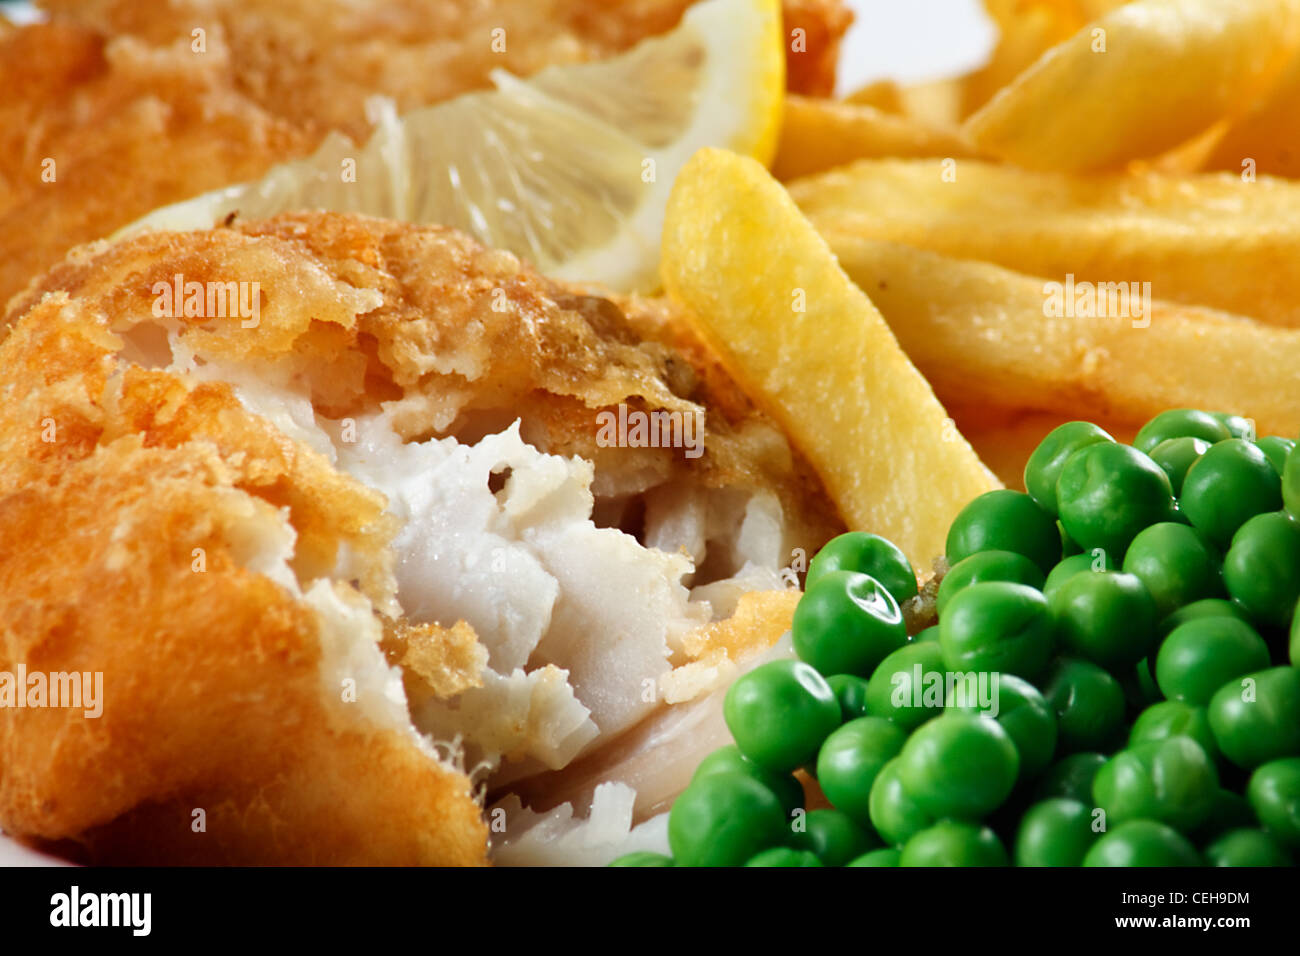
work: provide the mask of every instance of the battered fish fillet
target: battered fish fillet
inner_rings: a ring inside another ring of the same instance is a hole
[[[795,547],[810,554],[843,525],[814,475],[660,301],[621,299],[557,283],[452,231],[320,212],[189,233],[156,233],[80,247],[11,303],[11,334],[0,346],[0,673],[103,673],[102,716],[67,707],[0,707],[0,827],[28,843],[92,862],[470,864],[488,860],[487,793],[508,824],[492,836],[502,862],[592,862],[663,839],[662,809],[721,735],[721,692],[738,671],[780,653],[797,593],[781,577]],[[683,444],[668,448],[601,431],[616,410],[678,417]],[[703,445],[690,445],[686,421],[700,423]]]
[[[368,134],[365,99],[386,94],[404,111],[487,86],[492,68],[527,76],[547,65],[602,59],[674,27],[692,0],[493,0],[173,0],[143,5],[136,0],[45,0],[52,21],[0,32],[0,302],[0,306],[74,245],[103,237],[155,208],[219,187],[261,177],[272,164],[311,153],[330,130],[342,130],[360,143]],[[839,0],[785,0],[786,30],[802,29],[802,44],[790,44],[788,76],[792,91],[827,95],[833,88],[840,39],[852,19]],[[505,51],[493,50],[494,30],[504,30]]]

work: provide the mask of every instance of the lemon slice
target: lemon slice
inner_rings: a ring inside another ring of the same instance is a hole
[[[689,8],[677,28],[606,61],[546,69],[524,81],[500,70],[492,76],[497,89],[468,95],[397,118],[389,101],[377,98],[370,103],[375,132],[362,148],[335,132],[310,157],[276,166],[259,181],[218,190],[158,210],[119,231],[118,236],[149,229],[207,229],[233,212],[247,220],[299,209],[323,209],[455,227],[494,247],[511,250],[557,278],[600,282],[617,289],[646,290],[657,286],[660,237],[668,194],[677,171],[701,146],[718,145],[770,162],[775,149],[784,88],[784,63],[779,0],[708,0]]]

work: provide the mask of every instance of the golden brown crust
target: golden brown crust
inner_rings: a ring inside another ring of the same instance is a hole
[[[5,397],[0,423],[0,667],[8,672],[102,671],[104,703],[98,719],[64,708],[0,709],[0,823],[28,839],[61,839],[86,831],[89,857],[102,860],[122,827],[147,822],[151,838],[141,846],[157,860],[218,859],[227,862],[471,863],[485,859],[485,832],[466,777],[431,760],[409,739],[383,728],[338,729],[321,692],[319,626],[310,610],[273,581],[242,566],[251,526],[273,519],[275,506],[288,504],[303,536],[329,548],[377,534],[382,500],[356,483],[309,466],[268,425],[243,411],[224,384],[187,389],[173,376],[129,367],[118,374],[104,318],[88,319],[88,306],[59,293],[43,300],[0,348]],[[395,774],[381,786],[366,784],[357,767],[370,762]],[[207,834],[192,833],[190,810],[209,811]],[[121,821],[114,820],[141,804],[160,804]],[[409,794],[400,808],[390,794],[394,789]]]
[[[250,769],[263,777],[261,787],[247,794],[233,792],[228,782],[192,789],[182,797],[145,803],[105,825],[95,827],[71,840],[30,842],[78,861],[124,865],[321,865],[344,866],[486,865],[486,829],[478,805],[468,797],[459,774],[430,772],[430,760],[395,733],[380,734],[307,735],[282,742],[274,757]],[[195,831],[195,809],[204,809],[203,831]]]
[[[787,62],[787,87],[790,92],[810,96],[828,97],[834,94],[841,41],[853,21],[853,13],[839,0],[784,0],[783,6],[786,35],[788,39]],[[795,30],[803,30],[804,44],[802,51],[798,50],[793,43]]]

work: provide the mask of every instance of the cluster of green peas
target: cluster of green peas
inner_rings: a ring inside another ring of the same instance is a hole
[[[874,534],[848,533],[829,542],[811,563],[791,631],[798,659],[769,662],[739,677],[725,695],[724,716],[736,743],[707,756],[669,813],[670,856],[635,852],[614,865],[795,866],[1095,866],[1288,865],[1300,844],[1300,614],[1300,455],[1287,438],[1255,438],[1248,419],[1193,410],[1172,410],[1150,420],[1129,447],[1087,421],[1066,423],[1050,433],[1027,460],[1024,493],[1004,489],[979,496],[957,516],[947,538],[948,570],[937,592],[938,624],[909,637],[899,606],[919,593],[914,570],[898,548]],[[832,808],[806,811],[799,769],[814,777]],[[975,696],[955,674],[994,679],[996,708]]]

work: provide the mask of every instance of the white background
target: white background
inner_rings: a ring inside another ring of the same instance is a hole
[[[996,36],[996,29],[984,12],[980,0],[846,0],[857,17],[843,44],[838,77],[838,93],[846,94],[875,79],[892,78],[913,82],[955,76],[985,63]]]

